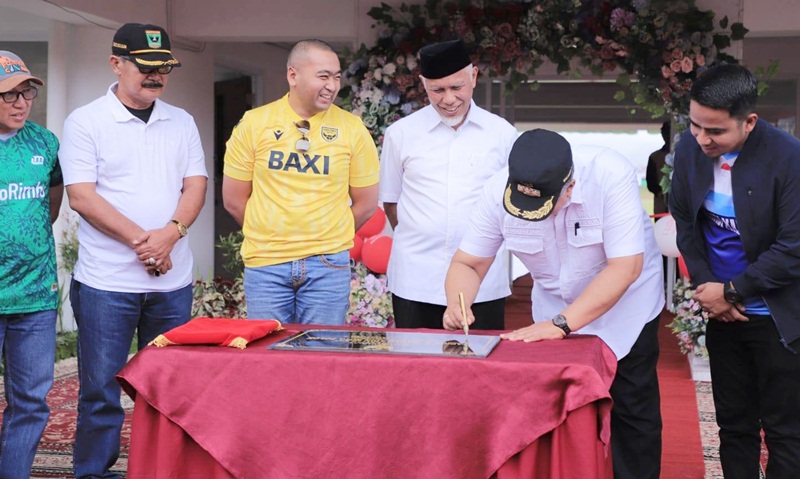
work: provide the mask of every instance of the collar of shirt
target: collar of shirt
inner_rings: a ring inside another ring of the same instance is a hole
[[[109,88],[106,94],[106,98],[110,102],[112,115],[113,115],[116,122],[123,123],[137,118],[122,104],[122,103],[116,95],[116,93],[118,86],[118,82],[114,82]],[[152,123],[156,121],[169,119],[169,113],[162,107],[160,101],[156,99],[155,104],[148,123]]]
[[[476,105],[474,100],[470,100],[470,107],[461,128],[469,123],[473,124],[482,129],[486,127],[487,112]],[[424,119],[427,131],[431,131],[439,125],[446,126],[442,121],[440,116],[436,110],[432,105],[429,105],[421,111],[425,112],[425,119]]]
[[[284,120],[288,122],[290,126],[294,127],[297,122],[304,120],[291,106],[289,102],[289,94],[288,92],[279,100],[282,104],[282,109],[285,114]],[[333,106],[319,112],[318,112],[308,119],[309,122],[312,128],[318,127],[323,124],[326,120],[327,115]]]

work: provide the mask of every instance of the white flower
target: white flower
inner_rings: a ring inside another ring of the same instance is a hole
[[[396,72],[396,65],[392,63],[387,63],[383,68],[383,72],[387,75],[394,75]]]

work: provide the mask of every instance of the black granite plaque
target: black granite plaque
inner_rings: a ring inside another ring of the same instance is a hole
[[[499,336],[470,335],[466,345],[464,334],[439,334],[415,332],[309,329],[295,334],[270,346],[268,349],[306,351],[351,352],[386,354],[409,354],[484,358],[490,353],[500,340]]]

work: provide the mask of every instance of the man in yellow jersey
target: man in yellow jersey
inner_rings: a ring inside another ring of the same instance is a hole
[[[243,228],[244,238],[242,253],[245,266],[244,286],[249,318],[274,318],[284,322],[342,325],[349,305],[350,281],[349,253],[355,232],[377,209],[379,169],[377,150],[369,133],[359,118],[332,104],[341,86],[341,68],[338,56],[326,42],[311,39],[300,41],[292,48],[287,61],[288,94],[278,100],[247,112],[234,130],[227,144],[223,182],[223,199],[225,208]]]

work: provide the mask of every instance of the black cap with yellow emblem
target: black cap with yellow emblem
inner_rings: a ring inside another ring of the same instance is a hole
[[[172,55],[170,39],[166,31],[160,26],[149,24],[128,23],[119,28],[115,34],[112,45],[112,55],[128,57],[140,66],[157,68],[163,66],[180,67],[181,63]]]
[[[506,211],[513,216],[530,221],[542,221],[551,214],[563,188],[573,176],[573,164],[570,146],[566,139],[557,133],[542,129],[536,129],[522,133],[515,142],[510,153],[508,162],[509,178],[504,194],[503,204]]]

